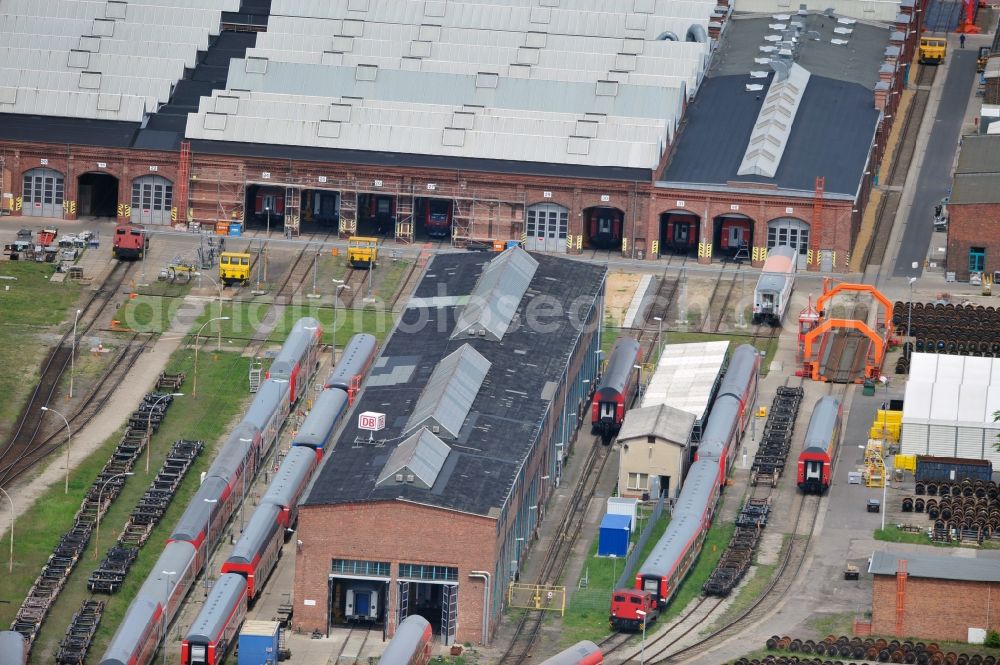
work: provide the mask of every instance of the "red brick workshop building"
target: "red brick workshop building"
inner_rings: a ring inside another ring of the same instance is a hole
[[[1000,135],[973,135],[964,137],[954,178],[948,209],[946,271],[955,273],[956,280],[967,281],[972,273],[991,273],[1000,270]],[[931,217],[928,212],[928,224]]]
[[[219,220],[284,226],[291,232],[383,233],[404,243],[425,239],[432,214],[449,215],[452,242],[522,239],[529,250],[578,253],[594,247],[650,260],[667,253],[689,253],[701,263],[737,256],[760,264],[771,245],[793,245],[806,268],[842,271],[847,264],[919,31],[919,13],[905,1],[893,22],[863,21],[821,14],[740,17],[711,0],[683,5],[639,1],[602,16],[600,34],[579,34],[578,9],[541,8],[498,14],[483,35],[477,3],[436,3],[418,23],[402,6],[393,16],[369,16],[368,3],[334,3],[310,16],[274,9],[269,16],[239,18],[254,31],[234,31],[234,16],[199,9],[199,27],[172,33],[139,7],[91,21],[66,18],[57,37],[42,17],[26,16],[10,39],[29,66],[13,85],[0,83],[0,167],[4,172],[4,206],[13,213],[74,219],[82,215],[110,216],[148,224],[213,225]],[[31,44],[43,40],[57,57],[31,58]],[[129,38],[139,33],[151,44],[136,58]]]
[[[881,551],[873,554],[868,571],[873,574],[872,633],[876,635],[963,642],[970,640],[970,630],[1000,630],[1000,559],[937,556]]]
[[[464,642],[488,643],[501,618],[509,582],[517,581],[527,554],[545,556],[533,544],[547,501],[562,477],[562,465],[586,407],[587,388],[596,379],[605,283],[605,267],[514,248],[497,255],[473,252],[435,254],[367,378],[351,413],[385,413],[385,428],[370,436],[351,414],[329,450],[300,510],[293,596],[295,630],[327,632],[331,626],[362,622],[384,626],[390,635],[406,616],[417,613],[429,620],[443,643]]]

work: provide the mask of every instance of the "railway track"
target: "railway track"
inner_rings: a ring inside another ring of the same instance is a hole
[[[702,332],[710,332],[715,333],[719,332],[720,325],[725,320],[727,308],[729,304],[737,279],[737,273],[734,272],[728,282],[728,286],[723,286],[723,278],[721,274],[713,291],[713,295],[709,302],[709,305],[702,328]],[[717,312],[713,326],[712,317],[713,312]],[[721,297],[724,291],[724,297]]]
[[[704,654],[725,640],[737,635],[744,629],[763,619],[779,601],[786,596],[805,562],[819,509],[821,496],[797,494],[797,509],[791,532],[792,537],[780,560],[776,573],[765,589],[748,608],[722,626],[691,644],[671,651],[679,641],[691,633],[701,622],[694,623],[678,635],[670,635],[671,630],[658,634],[651,640],[647,640],[644,662],[659,664],[679,662]],[[759,484],[746,494],[750,498],[769,498],[776,488]],[[845,385],[838,388],[839,396],[842,400],[849,386]],[[625,655],[633,659],[639,656],[638,652]],[[696,610],[705,601],[703,596],[696,606]],[[835,391],[835,386],[830,384],[830,395]],[[765,488],[758,492],[757,487]]]
[[[587,509],[599,483],[600,478],[611,455],[611,446],[604,446],[599,443],[599,437],[592,437],[590,441],[590,451],[586,460],[581,480],[576,486],[569,502],[569,508],[559,528],[553,546],[547,551],[538,576],[534,582],[538,585],[553,584],[558,581],[568,560],[573,545],[582,529]],[[544,617],[544,612],[524,610],[515,628],[512,641],[499,660],[499,664],[520,664],[527,661],[538,638]]]
[[[71,367],[74,349],[73,328],[69,328],[50,350],[41,367],[41,376],[31,395],[20,413],[16,427],[0,455],[0,468],[13,468],[24,456],[33,453],[39,446],[35,443],[43,428],[43,413],[40,408],[49,404],[67,370]],[[77,338],[82,338],[96,325],[102,313],[121,288],[132,268],[132,263],[116,261],[111,271],[82,307],[77,322]],[[84,399],[84,404],[90,403],[92,396]],[[17,474],[5,478],[11,480]]]
[[[72,430],[77,432],[88,424],[102,411],[121,382],[128,374],[144,352],[148,350],[156,337],[150,334],[136,334],[131,337],[92,388],[91,393],[75,412],[67,418]],[[65,443],[63,428],[61,427],[50,435],[26,448],[12,460],[6,455],[0,465],[0,486],[5,486],[21,477],[24,473],[31,469]]]
[[[870,265],[879,265],[881,270],[888,244],[892,223],[902,197],[902,188],[915,152],[918,131],[929,99],[930,90],[937,72],[937,67],[920,66],[914,89],[914,96],[903,119],[900,142],[889,169],[885,190],[876,213],[875,225],[872,231],[871,240],[865,248],[861,267],[863,269]],[[915,128],[911,126],[914,121],[918,124]],[[900,170],[901,163],[907,167]],[[874,284],[880,275],[876,274]]]

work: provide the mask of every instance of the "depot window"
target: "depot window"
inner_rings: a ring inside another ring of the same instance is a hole
[[[384,577],[390,577],[390,562],[358,560],[332,559],[332,573],[337,574],[358,575]]]
[[[403,563],[399,563],[399,578],[422,580],[437,581],[458,581],[458,567],[437,566],[421,564]]]

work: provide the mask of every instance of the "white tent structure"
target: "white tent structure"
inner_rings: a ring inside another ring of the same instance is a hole
[[[994,421],[994,413],[1000,410],[1000,359],[947,355],[915,353],[911,358],[910,378],[906,385],[902,422],[901,453],[990,460],[995,465],[1000,464],[1000,454],[995,445],[1000,434],[1000,423]]]

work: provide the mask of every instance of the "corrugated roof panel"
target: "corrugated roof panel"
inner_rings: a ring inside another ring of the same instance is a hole
[[[453,437],[457,437],[472,404],[491,366],[490,362],[468,344],[463,344],[460,348],[443,358],[434,370],[418,400],[404,430],[408,432],[425,425],[439,428]]]
[[[399,443],[390,455],[376,481],[376,486],[383,486],[395,484],[412,484],[425,489],[432,488],[451,450],[449,446],[424,426],[419,431]]]
[[[485,267],[457,320],[451,337],[454,339],[473,335],[497,341],[503,338],[537,268],[538,262],[521,248],[516,247],[502,252]]]

